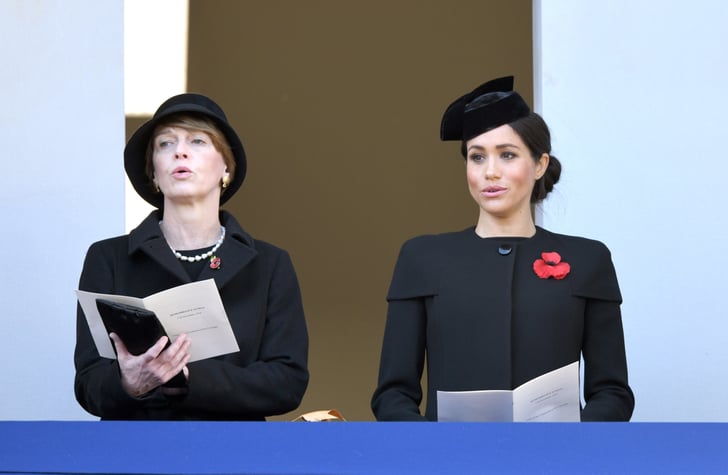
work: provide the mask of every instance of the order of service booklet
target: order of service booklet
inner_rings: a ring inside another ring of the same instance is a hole
[[[76,291],[78,300],[86,317],[92,336],[100,356],[115,359],[116,355],[95,301],[100,299],[141,308],[154,312],[172,341],[180,334],[185,333],[190,336],[192,343],[190,347],[190,362],[239,351],[239,347],[231,327],[217,288],[213,278],[171,288],[143,298],[119,295],[95,293],[80,290]]]
[[[580,422],[579,365],[577,361],[533,379],[512,390],[448,391],[437,391],[438,421],[461,422]]]

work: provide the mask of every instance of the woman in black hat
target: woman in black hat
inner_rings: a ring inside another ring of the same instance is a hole
[[[104,419],[170,419],[259,420],[297,408],[308,384],[307,356],[308,339],[299,287],[292,263],[286,251],[247,235],[231,214],[219,209],[240,187],[246,175],[246,157],[242,143],[220,107],[208,97],[197,94],[182,94],[164,101],[153,117],[135,132],[124,149],[125,169],[137,193],[157,208],[135,229],[128,234],[94,243],[87,252],[78,289],[99,293],[144,297],[185,283],[214,278],[240,351],[188,364],[191,338],[182,334],[165,350],[166,336],[140,356],[131,355],[119,337],[112,334],[118,360],[99,357],[82,310],[78,307],[77,324],[75,395],[85,410]]]
[[[635,402],[629,386],[620,309],[621,297],[609,250],[599,241],[557,234],[535,226],[530,207],[544,199],[560,177],[561,165],[551,153],[550,132],[540,115],[532,113],[522,97],[512,90],[512,76],[489,81],[453,102],[442,116],[441,139],[460,141],[470,193],[480,209],[477,224],[462,231],[414,238],[403,244],[388,294],[389,307],[382,349],[378,386],[372,398],[372,409],[378,420],[438,420],[437,391],[512,390],[535,378],[583,359],[583,404],[579,419],[586,421],[629,421]],[[427,361],[427,404],[424,416],[418,410],[423,396],[420,380]]]

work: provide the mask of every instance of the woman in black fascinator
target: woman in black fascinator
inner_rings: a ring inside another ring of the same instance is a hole
[[[126,173],[138,194],[157,209],[127,235],[96,242],[87,251],[78,289],[95,293],[143,297],[187,283],[213,279],[240,351],[188,362],[195,335],[180,334],[165,350],[166,335],[141,354],[133,355],[120,335],[111,334],[118,359],[100,357],[81,305],[77,312],[77,337],[75,353],[75,395],[82,408],[103,419],[142,419],[263,420],[268,416],[285,413],[298,407],[308,383],[307,355],[308,338],[299,286],[288,252],[249,235],[229,212],[220,209],[244,183],[247,161],[241,140],[220,107],[205,95],[187,93],[170,98],[161,105],[151,119],[136,130],[123,151]]]
[[[441,121],[441,140],[460,142],[470,194],[479,208],[477,224],[462,231],[415,237],[402,246],[387,296],[388,312],[382,348],[378,385],[372,399],[372,409],[378,421],[456,420],[510,420],[478,414],[475,409],[463,415],[461,400],[446,397],[482,390],[513,390],[528,382],[555,371],[573,376],[568,388],[573,408],[569,414],[545,401],[532,420],[629,421],[635,401],[628,380],[620,307],[621,296],[610,253],[603,243],[580,237],[557,234],[536,226],[530,208],[544,199],[560,178],[561,164],[552,154],[549,127],[513,89],[512,76],[489,81],[454,101],[446,110]],[[423,396],[421,377],[427,364],[426,410],[419,412]],[[578,376],[580,360],[583,382]]]

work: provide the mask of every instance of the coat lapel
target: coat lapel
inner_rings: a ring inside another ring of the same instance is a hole
[[[221,210],[220,219],[226,229],[226,240],[215,255],[221,259],[221,266],[215,270],[206,265],[197,280],[202,280],[214,278],[218,288],[222,288],[239,272],[254,259],[257,254],[252,237],[246,233],[229,213]],[[182,283],[188,283],[192,281],[182,264],[173,254],[161,231],[159,224],[161,213],[156,209],[135,229],[131,231],[129,239],[129,254],[142,251],[157,262],[161,267],[175,276]]]
[[[139,226],[130,232],[129,237],[129,254],[130,256],[137,252],[143,252],[155,261],[163,268],[172,274],[182,283],[189,283],[191,280],[181,263],[177,260],[163,236],[159,224],[161,217],[159,210],[154,210],[141,222]]]
[[[251,236],[246,233],[229,213],[222,211],[220,215],[221,221],[226,228],[226,236],[225,241],[216,254],[220,259],[220,267],[215,270],[206,265],[200,274],[199,280],[214,278],[218,288],[222,288],[237,274],[255,258],[258,253],[254,246],[254,241]]]

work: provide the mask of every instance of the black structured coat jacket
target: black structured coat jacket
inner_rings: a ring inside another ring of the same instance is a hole
[[[620,307],[621,296],[609,249],[598,241],[552,233],[539,227],[532,238],[480,238],[472,227],[460,232],[417,237],[405,243],[400,252],[387,298],[389,305],[381,358],[378,386],[372,399],[372,409],[378,420],[437,420],[436,391],[511,390],[534,378],[583,358],[584,365],[582,421],[608,420],[627,421],[631,416],[635,402],[628,381]],[[558,252],[571,271],[561,280],[540,278],[533,269],[534,261],[541,258],[543,252]],[[426,360],[427,364],[427,403],[424,417],[419,410],[422,394],[420,381]]]
[[[185,396],[166,397],[158,390],[142,398],[133,398],[122,389],[117,361],[99,356],[79,304],[77,312],[77,325],[75,394],[78,401],[87,411],[104,419],[205,420],[263,420],[267,416],[288,412],[298,407],[308,384],[307,354],[308,338],[298,281],[289,255],[283,250],[248,235],[231,215],[221,211],[221,222],[226,228],[226,239],[215,254],[222,260],[219,269],[204,268],[197,280],[214,278],[239,346],[240,352],[189,363],[189,389]],[[88,249],[78,288],[91,292],[128,295],[142,298],[160,291],[192,281],[181,262],[176,259],[164,238],[158,223],[161,218],[159,211],[154,211],[135,229],[127,235],[96,242]]]

